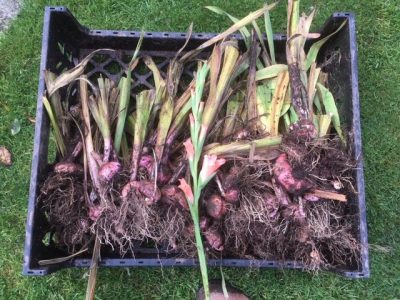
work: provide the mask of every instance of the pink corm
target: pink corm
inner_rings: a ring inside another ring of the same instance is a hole
[[[194,198],[193,193],[191,188],[188,184],[185,179],[179,179],[180,183],[180,185],[178,187],[182,190],[185,195],[186,198],[189,203],[189,204],[193,204],[194,200]]]

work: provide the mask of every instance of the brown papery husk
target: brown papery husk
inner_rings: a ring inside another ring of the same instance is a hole
[[[54,237],[52,241],[56,247],[70,254],[80,250],[83,246],[88,244],[92,238],[90,227],[92,222],[88,217],[88,212],[84,197],[83,179],[82,174],[64,174],[50,173],[46,180],[42,185],[38,199],[38,205],[41,206],[50,225],[51,231]]]

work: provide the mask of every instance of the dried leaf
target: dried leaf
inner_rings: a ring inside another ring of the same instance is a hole
[[[216,84],[211,80],[215,80],[213,72],[213,67],[211,64],[210,75],[210,93],[204,108],[204,111],[202,115],[202,124],[208,128],[214,120],[219,110],[219,106],[222,99],[226,91],[229,86],[230,80],[237,60],[239,56],[239,51],[236,44],[229,43],[225,48],[223,63],[221,73],[219,75],[214,97],[214,93],[211,93],[213,86],[211,85]]]
[[[95,289],[97,278],[98,265],[100,257],[100,246],[101,248],[100,240],[97,236],[97,234],[96,234],[94,247],[92,257],[90,268],[88,281],[86,293],[85,300],[94,300],[95,293]]]
[[[261,57],[263,60],[265,66],[270,66],[271,64],[271,60],[269,57],[268,52],[265,46],[264,39],[262,35],[261,31],[256,21],[252,21],[252,24],[254,29],[256,33],[260,44],[263,51],[261,53]],[[257,65],[258,69],[262,69],[263,67],[263,66],[260,61]]]
[[[42,266],[53,264],[57,264],[68,261],[69,260],[87,251],[88,249],[89,248],[85,248],[81,250],[68,256],[56,258],[44,260],[39,260],[38,263],[41,267]]]
[[[157,66],[154,62],[152,58],[148,56],[145,56],[143,60],[147,66],[151,71],[153,75],[154,79],[155,87],[157,91],[160,87],[161,82],[164,82],[164,79],[163,79],[159,70]]]
[[[277,2],[270,5],[266,5],[262,8],[256,11],[251,13],[247,16],[237,22],[229,28],[223,32],[216,36],[212,38],[195,49],[185,54],[180,60],[185,61],[191,57],[192,57],[198,53],[202,50],[220,41],[225,39],[227,37],[240,29],[258,18],[263,15],[265,11],[273,9],[276,6]]]
[[[93,57],[96,54],[103,51],[115,51],[111,49],[97,49],[84,58],[80,63],[73,68],[66,71],[59,76],[53,81],[47,82],[47,92],[50,98],[58,89],[59,89],[69,84],[73,81],[75,80],[82,75],[87,64]]]
[[[227,144],[214,144],[213,147],[208,147],[204,149],[204,155],[215,155],[219,156],[239,154],[249,154],[252,147],[255,147],[255,150],[264,150],[269,149],[272,147],[277,146],[281,144],[282,140],[281,136],[269,136],[264,138],[250,141],[238,141]]]
[[[309,194],[324,199],[334,200],[342,202],[346,202],[347,200],[347,199],[346,195],[334,192],[327,191],[315,189],[314,189],[307,193]]]
[[[4,165],[5,166],[11,166],[12,164],[12,157],[11,153],[6,147],[2,146],[0,146],[0,164]]]

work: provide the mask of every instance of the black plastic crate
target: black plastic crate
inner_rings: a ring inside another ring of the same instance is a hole
[[[48,150],[50,124],[42,104],[42,96],[45,90],[43,71],[47,69],[59,74],[65,67],[70,68],[94,49],[107,48],[119,50],[115,52],[105,52],[100,60],[93,59],[89,64],[90,71],[89,76],[95,76],[100,73],[114,80],[118,79],[127,63],[126,57],[131,56],[141,33],[132,31],[90,30],[82,26],[65,7],[46,7],[44,19],[36,120],[28,209],[23,270],[23,275],[46,275],[66,267],[86,267],[90,265],[90,257],[86,254],[63,263],[46,266],[38,265],[39,260],[65,256],[66,255],[50,245],[46,245],[43,241],[49,229],[44,213],[37,206],[36,201],[40,186],[48,171]],[[334,53],[340,53],[341,58],[330,70],[329,85],[336,99],[340,99],[340,111],[344,125],[353,134],[354,146],[354,155],[358,163],[355,173],[358,196],[348,201],[352,213],[358,216],[355,227],[361,246],[361,263],[357,266],[349,266],[345,269],[335,269],[331,270],[352,278],[361,278],[370,276],[369,265],[366,214],[361,135],[358,82],[357,53],[355,19],[352,13],[334,13],[320,30],[321,35],[325,36],[337,29],[345,19],[347,23],[321,50],[318,59],[321,64]],[[135,252],[135,258],[129,257],[122,258],[116,253],[103,253],[100,265],[108,267],[159,266],[198,266],[196,258],[190,259],[177,258],[163,253],[162,249],[138,248]],[[169,61],[186,40],[186,33],[164,32],[145,32],[141,53],[153,56],[160,69],[165,72]],[[302,265],[294,261],[281,261],[237,259],[209,259],[208,264],[214,266],[288,268],[302,268]],[[132,88],[132,94],[143,88],[152,87],[151,72],[134,71],[133,77],[136,83]],[[208,33],[194,33],[185,50],[194,48],[215,35]],[[284,60],[286,35],[277,34],[274,38],[278,60]],[[187,66],[184,76],[192,76],[193,66]],[[238,34],[231,37],[242,40]]]

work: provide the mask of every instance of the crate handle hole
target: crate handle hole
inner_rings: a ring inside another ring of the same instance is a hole
[[[55,10],[55,7],[50,7],[50,10]]]
[[[197,37],[203,37],[203,34],[197,34]]]
[[[181,264],[183,262],[179,261],[176,261],[176,264]]]
[[[101,31],[96,31],[97,34],[101,34]]]
[[[138,261],[138,264],[144,264],[144,262],[142,261]]]
[[[116,31],[114,31],[113,34],[118,34],[118,32]]]
[[[187,35],[183,33],[179,36],[184,37]]]
[[[29,271],[26,273],[30,274],[34,274],[34,272],[33,271]]]
[[[125,264],[127,262],[123,261],[120,261],[120,264]]]
[[[164,33],[164,36],[167,37],[170,35],[168,33]]]
[[[147,36],[152,36],[154,34],[150,33],[146,33]]]
[[[135,35],[135,32],[130,32],[130,35]]]

